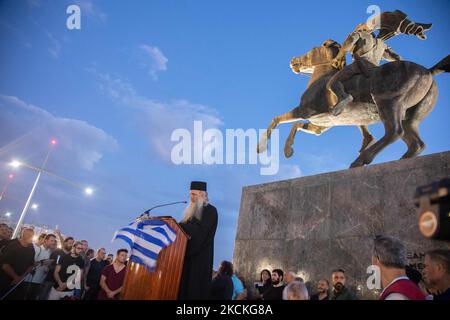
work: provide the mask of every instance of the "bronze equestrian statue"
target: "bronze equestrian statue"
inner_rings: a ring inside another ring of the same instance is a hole
[[[292,59],[290,65],[293,73],[308,73],[312,75],[299,105],[290,111],[274,118],[258,144],[258,152],[265,152],[272,131],[278,124],[295,122],[285,143],[284,152],[286,157],[291,157],[293,153],[292,147],[296,133],[300,130],[312,134],[319,135],[334,126],[355,125],[362,131],[363,141],[359,156],[350,166],[355,167],[370,164],[378,153],[388,145],[400,138],[405,142],[408,148],[402,159],[418,156],[426,146],[419,136],[419,124],[431,111],[436,104],[438,89],[433,77],[439,73],[450,72],[450,54],[430,69],[413,62],[405,61],[383,42],[389,38],[399,33],[416,35],[420,40],[427,37],[422,33],[431,28],[431,24],[415,23],[407,19],[405,14],[398,10],[381,14],[381,23],[377,27],[380,31],[377,37],[373,34],[374,28],[368,23],[359,25],[356,29],[346,40],[343,46],[333,40],[327,40],[319,47],[315,47],[304,55]],[[368,130],[368,125],[382,121],[386,134],[377,142]],[[345,52],[351,52],[355,62],[345,67]],[[392,62],[379,65],[381,58]]]

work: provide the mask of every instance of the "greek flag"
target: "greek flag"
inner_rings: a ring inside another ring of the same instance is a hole
[[[130,260],[137,263],[145,265],[150,270],[154,270],[159,252],[174,242],[176,238],[176,232],[165,222],[158,220],[149,219],[144,221],[135,222],[117,231],[112,239],[122,239],[130,245],[131,249],[131,253]]]

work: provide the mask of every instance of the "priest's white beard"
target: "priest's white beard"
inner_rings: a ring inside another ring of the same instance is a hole
[[[204,207],[206,207],[208,203],[207,200],[203,199],[198,199],[196,203],[190,202],[189,204],[184,211],[183,218],[180,222],[186,222],[192,220],[194,217],[201,221],[202,214]]]

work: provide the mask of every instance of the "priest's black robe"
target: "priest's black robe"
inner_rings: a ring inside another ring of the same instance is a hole
[[[209,299],[211,288],[213,264],[214,246],[214,240],[218,219],[217,209],[209,203],[202,211],[201,221],[194,217],[189,221],[179,223],[183,229],[191,238],[187,244],[180,286],[179,299],[184,300],[192,299],[193,300],[200,300]]]

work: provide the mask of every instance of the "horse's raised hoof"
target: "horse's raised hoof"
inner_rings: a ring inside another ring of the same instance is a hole
[[[286,158],[290,158],[293,154],[294,153],[293,148],[289,146],[285,146],[284,151],[285,156]]]

